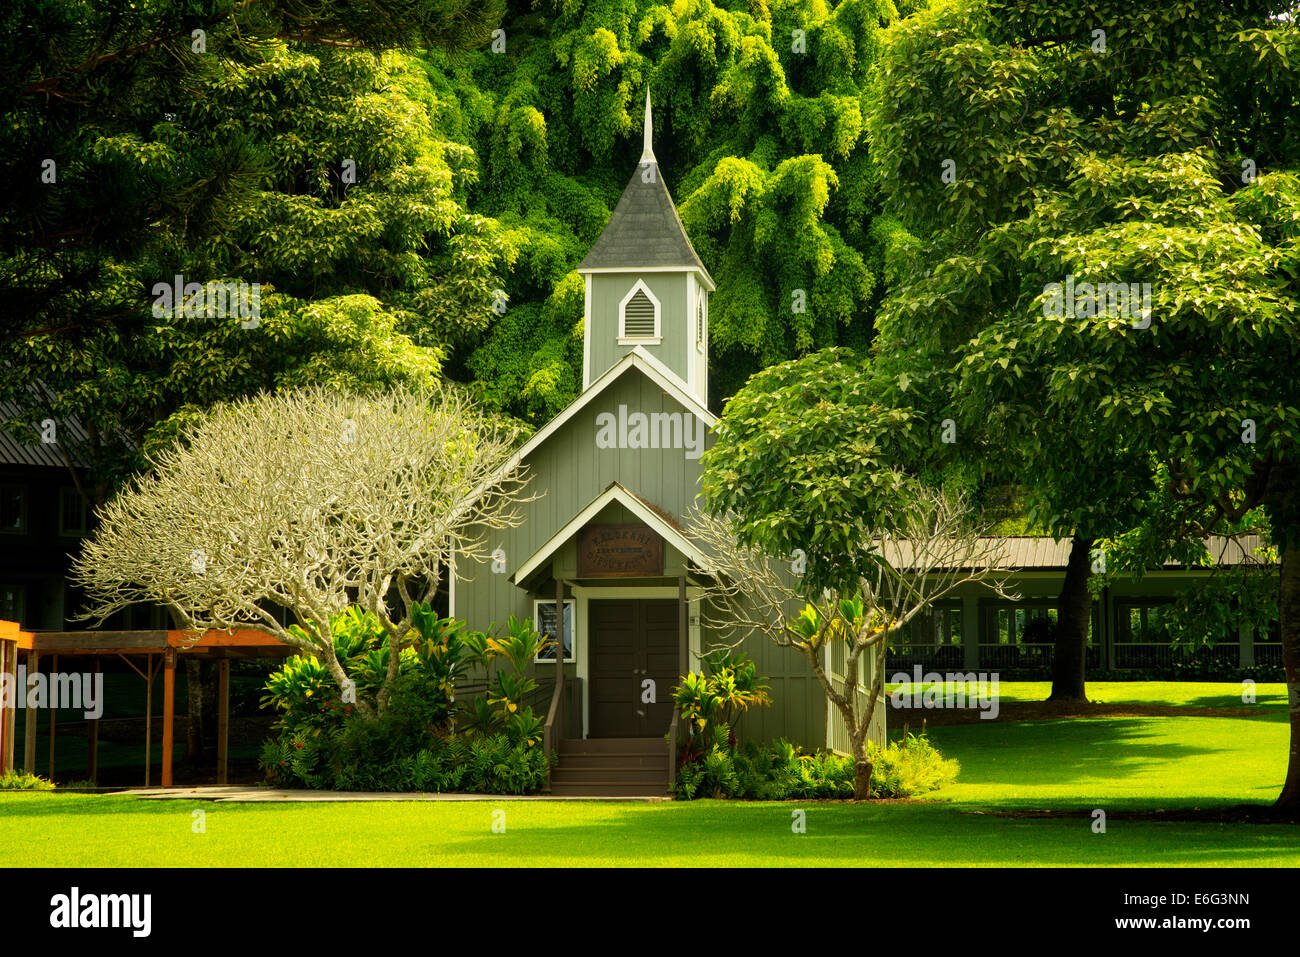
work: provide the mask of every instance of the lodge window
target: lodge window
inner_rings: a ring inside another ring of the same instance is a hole
[[[24,485],[0,485],[0,533],[15,534],[23,534],[27,528],[27,513],[26,490]]]
[[[85,536],[90,530],[90,510],[84,499],[75,488],[63,488],[60,493],[60,513],[59,534],[69,536]]]
[[[1154,643],[1165,644],[1170,641],[1167,619],[1169,602],[1129,603],[1116,603],[1117,632],[1116,641],[1122,643]]]
[[[0,585],[0,620],[22,623],[25,613],[25,590],[22,586],[14,585]]]
[[[962,646],[962,611],[959,603],[949,604],[937,604],[917,615],[901,628],[894,638],[892,643],[897,651],[917,651],[948,646]]]
[[[536,629],[553,642],[555,638],[556,628],[555,600],[534,600],[534,620]],[[575,599],[564,599],[563,636],[565,662],[574,662],[574,637]],[[553,646],[536,658],[536,662],[553,662],[555,658],[555,650]]]
[[[655,343],[661,339],[661,311],[659,303],[642,280],[638,280],[620,304],[619,344],[643,342]]]
[[[696,335],[697,351],[704,352],[706,348],[707,295],[701,290],[697,299],[696,322]]]
[[[1047,646],[1053,640],[1058,618],[1058,610],[1051,602],[1043,601],[1015,603],[997,602],[984,603],[985,626],[980,643],[984,645]],[[1093,642],[1098,631],[1100,602],[1094,603],[1088,626],[1087,643]]]

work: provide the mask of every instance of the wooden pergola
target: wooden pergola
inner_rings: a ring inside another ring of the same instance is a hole
[[[92,657],[96,671],[100,657],[118,656],[146,680],[145,783],[148,787],[151,761],[153,702],[153,683],[160,669],[163,674],[163,711],[161,787],[173,784],[175,670],[178,658],[186,656],[218,660],[218,784],[227,783],[229,728],[229,679],[231,658],[288,657],[299,651],[262,632],[250,630],[208,631],[195,641],[194,634],[176,630],[48,632],[27,632],[14,622],[0,621],[0,674],[7,674],[12,693],[0,712],[0,774],[14,769],[17,696],[27,691],[17,687],[19,658],[22,654],[29,677],[38,671],[43,656],[52,656],[55,671],[60,657]],[[31,774],[35,771],[37,723],[30,714],[25,722],[24,769]],[[88,719],[88,773],[93,780],[97,775],[98,719]],[[55,728],[53,720],[49,729],[52,770]]]

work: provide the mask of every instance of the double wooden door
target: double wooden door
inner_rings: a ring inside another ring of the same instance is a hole
[[[589,601],[588,639],[591,651],[589,690],[589,736],[594,737],[657,737],[668,733],[673,708],[672,691],[680,679],[678,602],[671,599],[602,599]]]

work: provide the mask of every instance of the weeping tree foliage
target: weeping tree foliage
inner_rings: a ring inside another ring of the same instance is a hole
[[[384,631],[388,670],[376,702],[382,711],[398,675],[399,658],[419,614],[426,610],[453,555],[486,556],[486,531],[518,524],[527,478],[522,466],[508,462],[519,435],[516,427],[484,412],[458,389],[393,390],[366,397],[313,387],[222,404],[183,428],[179,441],[159,454],[153,470],[135,479],[101,510],[100,523],[73,566],[73,577],[88,594],[87,618],[100,620],[142,601],[168,608],[191,633],[246,628],[262,631],[318,659],[345,693],[351,680],[335,655],[332,623],[351,606],[372,614]],[[281,621],[280,608],[292,615],[292,622]]]
[[[472,152],[440,130],[439,103],[421,61],[402,49],[430,46],[452,53],[487,40],[499,7],[479,0],[381,0],[363,5],[276,0],[103,4],[81,0],[17,0],[0,10],[0,41],[7,66],[0,88],[6,135],[0,139],[0,164],[11,187],[0,200],[0,290],[10,307],[0,339],[8,366],[0,390],[31,406],[25,424],[77,415],[90,433],[88,498],[96,505],[141,461],[136,449],[165,445],[184,421],[212,403],[274,387],[321,381],[351,387],[432,383],[452,342],[487,325],[503,252],[491,222],[468,212],[467,192],[477,174]],[[159,284],[173,284],[244,284],[259,291],[257,305],[235,315],[183,293],[187,305],[158,302]]]
[[[890,0],[779,0],[773,3],[623,0],[511,2],[498,43],[481,48],[459,66],[435,54],[429,58],[459,133],[479,157],[480,175],[470,194],[476,210],[499,221],[514,260],[505,287],[509,303],[485,334],[457,353],[451,368],[481,382],[492,403],[538,422],[556,413],[581,390],[582,286],[571,272],[598,236],[640,155],[642,105],[648,87],[653,99],[656,155],[693,243],[719,285],[709,315],[716,407],[752,373],[771,363],[831,345],[869,341],[873,305],[880,288],[879,242],[873,232],[878,187],[865,142],[868,76],[879,50],[882,26],[899,15]]]

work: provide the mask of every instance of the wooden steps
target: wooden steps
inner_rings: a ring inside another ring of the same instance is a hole
[[[667,744],[663,738],[595,738],[586,740],[566,739],[560,743],[558,762],[551,774],[551,793],[558,796],[625,797],[663,796],[668,793]]]

